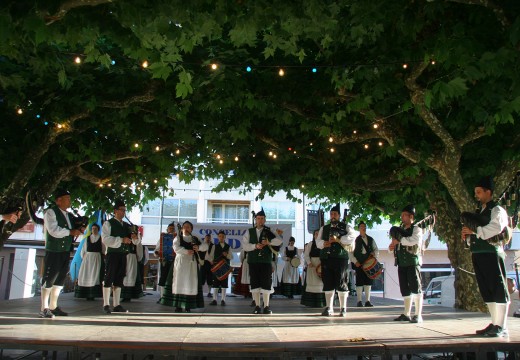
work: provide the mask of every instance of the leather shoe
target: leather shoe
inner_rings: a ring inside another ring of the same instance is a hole
[[[494,325],[491,322],[488,326],[483,329],[479,330],[476,330],[476,334],[479,335],[484,335],[493,328]]]
[[[226,304],[227,303],[223,300],[221,300],[221,306],[225,306]]]
[[[347,313],[346,308],[341,308],[340,311],[339,316],[342,317],[346,317]]]
[[[263,313],[264,314],[272,314],[272,310],[268,307],[270,306],[266,306],[265,308],[264,306]]]
[[[111,310],[109,305],[105,305],[103,308],[104,313],[107,314],[111,314]]]
[[[210,305],[217,305],[217,301],[215,300],[214,300],[210,302]]]
[[[366,301],[364,306],[367,307],[374,307],[374,306],[370,301]]]
[[[262,313],[262,309],[258,306],[256,306],[253,313],[256,314],[260,314]]]
[[[321,315],[324,316],[331,316],[333,315],[333,311],[328,307],[326,307],[323,311]]]
[[[51,310],[50,311],[56,316],[68,316],[68,313],[64,312],[60,307],[56,307],[55,309]]]
[[[410,317],[403,314],[400,315],[400,316],[394,319],[394,321],[405,321],[409,322],[411,320]]]
[[[362,301],[358,301],[357,306],[358,307],[363,307],[363,305]]]
[[[53,318],[56,316],[47,308],[46,308],[40,312],[39,315],[40,318]]]
[[[113,312],[122,313],[126,313],[129,311],[125,309],[120,305],[117,306],[113,308]]]

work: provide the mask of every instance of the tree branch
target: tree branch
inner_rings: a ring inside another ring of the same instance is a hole
[[[469,5],[473,5],[485,7],[493,12],[497,19],[501,24],[504,29],[511,26],[509,19],[507,18],[503,9],[491,1],[487,0],[447,0],[449,1],[462,4]]]
[[[47,26],[55,22],[60,20],[71,10],[75,8],[87,6],[96,6],[107,3],[111,3],[115,0],[69,0],[61,5],[58,11],[53,15],[47,15],[44,17]]]

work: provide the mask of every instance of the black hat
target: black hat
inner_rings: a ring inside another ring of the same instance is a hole
[[[188,223],[191,227],[192,231],[193,229],[193,224],[189,221],[184,221],[183,224],[184,227],[184,224]]]
[[[262,211],[257,212],[255,215],[255,217],[260,216],[264,216],[264,217],[266,216],[264,211],[263,208],[263,206],[261,210]]]
[[[340,205],[338,202],[335,206],[330,209],[330,212],[335,211],[339,213],[340,213]]]
[[[490,190],[493,192],[494,188],[494,184],[492,179],[491,176],[486,176],[482,178],[481,178],[475,186],[476,187],[481,187],[485,189]]]
[[[222,234],[226,235],[226,232],[224,230],[220,230],[218,233],[218,234]]]
[[[415,216],[415,209],[413,205],[411,204],[410,204],[406,206],[402,209],[402,212],[406,212],[410,213],[410,214]]]
[[[119,209],[121,207],[125,206],[125,204],[123,200],[121,199],[117,199],[114,204],[114,209]]]
[[[61,189],[57,189],[54,195],[55,199],[56,200],[61,197],[63,196],[70,195],[70,192],[67,190],[63,188],[59,188]]]

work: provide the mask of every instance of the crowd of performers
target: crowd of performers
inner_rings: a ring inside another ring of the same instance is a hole
[[[357,307],[373,307],[370,297],[373,282],[380,272],[377,260],[379,251],[373,238],[367,235],[365,222],[360,222],[356,231],[340,219],[339,203],[330,210],[330,222],[314,232],[312,241],[307,244],[303,252],[305,273],[301,305],[323,308],[322,316],[335,315],[334,298],[338,298],[338,315],[346,318],[349,289],[349,263],[356,274]],[[218,242],[214,243],[209,235],[202,241],[192,234],[194,225],[187,220],[176,230],[171,223],[156,246],[156,255],[161,258],[159,285],[161,304],[173,307],[176,312],[189,312],[193,309],[204,307],[202,283],[209,285],[208,297],[212,297],[210,305],[226,305],[228,278],[232,271],[230,264],[232,253],[224,231],[218,232]],[[114,203],[114,217],[104,223],[101,230],[95,224],[82,249],[83,264],[79,273],[76,296],[90,299],[102,296],[104,313],[127,312],[120,304],[122,298],[142,297],[142,287],[139,281],[139,265],[144,255],[140,235],[131,224],[124,221],[126,206],[121,200]],[[478,226],[463,226],[461,237],[471,251],[478,287],[491,315],[491,323],[483,329],[476,331],[477,335],[496,337],[505,335],[509,299],[504,262],[505,255],[502,243],[487,241],[502,232],[508,225],[508,213],[493,201],[493,184],[490,177],[485,177],[475,185],[475,195],[481,204],[477,212],[485,221]],[[270,299],[277,285],[276,262],[283,242],[281,230],[267,227],[264,210],[255,214],[255,224],[245,232],[242,241],[241,266],[234,293],[252,296],[253,314],[271,314]],[[81,235],[84,229],[72,228],[72,218],[67,210],[70,206],[70,193],[62,190],[55,195],[55,204],[45,212],[45,227],[46,249],[42,282],[40,318],[68,315],[58,305],[58,299],[68,270],[69,256],[74,237]],[[392,240],[387,251],[393,252],[398,269],[399,287],[404,300],[404,311],[394,320],[416,323],[422,322],[423,300],[420,267],[423,229],[415,224],[415,208],[409,204],[401,212],[401,226],[392,228],[390,232]],[[289,298],[300,292],[301,282],[299,271],[300,257],[292,236],[280,257],[284,260],[281,293]],[[172,239],[170,245],[165,245],[164,238]],[[112,294],[112,308],[109,301]]]

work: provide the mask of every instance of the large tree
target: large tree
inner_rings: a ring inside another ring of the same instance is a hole
[[[312,198],[350,201],[352,216],[376,222],[383,216],[395,216],[406,203],[413,202],[421,213],[432,208],[438,213],[438,233],[448,245],[451,266],[471,271],[471,260],[460,240],[459,212],[474,209],[473,186],[480,176],[493,174],[499,195],[519,169],[520,128],[515,124],[520,110],[520,2],[513,0],[498,2],[476,0],[430,1],[393,0],[301,1],[145,1],[75,0],[67,1],[5,1],[0,4],[0,97],[3,171],[0,176],[4,205],[30,191],[41,203],[59,186],[67,186],[79,200],[91,208],[106,207],[118,195],[135,205],[157,196],[173,174],[187,181],[215,176],[223,180],[218,190],[261,185],[263,193],[298,189]],[[460,270],[456,282],[458,307],[475,310],[481,306],[473,276]],[[28,221],[25,214],[15,227]],[[9,237],[5,227],[1,238]]]

